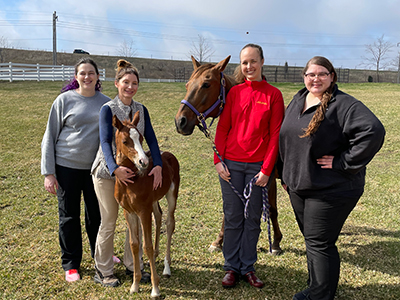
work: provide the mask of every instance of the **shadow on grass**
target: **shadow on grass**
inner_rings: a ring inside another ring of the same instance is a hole
[[[342,242],[339,250],[342,252],[342,261],[356,265],[366,270],[376,271],[395,276],[400,276],[400,260],[398,259],[400,254],[400,231],[393,231],[381,229],[377,229],[368,227],[346,226],[341,235],[345,237],[351,237],[354,242]],[[364,240],[371,240],[371,242],[367,244],[360,243],[358,242]],[[350,249],[356,249],[351,251]]]

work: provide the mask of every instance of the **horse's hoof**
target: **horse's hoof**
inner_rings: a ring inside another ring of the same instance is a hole
[[[154,287],[152,288],[151,297],[153,299],[159,299],[160,297],[160,292],[158,288],[159,287]]]
[[[223,249],[219,246],[217,246],[211,245],[208,250],[208,251],[212,253],[213,252],[221,252],[222,250]]]
[[[278,256],[282,254],[283,253],[282,249],[272,249],[270,253],[271,255]]]

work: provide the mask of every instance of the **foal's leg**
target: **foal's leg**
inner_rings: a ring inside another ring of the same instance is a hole
[[[138,215],[134,214],[131,214],[124,209],[124,215],[128,225],[131,249],[134,261],[134,268],[133,281],[132,285],[130,289],[130,293],[137,293],[139,290],[139,284],[141,277],[140,263],[139,250],[139,225],[140,227]]]
[[[211,252],[220,251],[222,251],[223,240],[224,236],[224,214],[223,216],[221,229],[218,235],[216,240],[212,243],[208,250]]]
[[[152,224],[151,215],[152,209],[150,208],[143,211],[140,215],[141,222],[144,239],[144,248],[145,252],[148,257],[150,263],[151,277],[152,288],[151,297],[155,298],[160,296],[159,285],[160,278],[157,273],[155,263],[154,252],[152,240]],[[140,267],[139,272],[140,274]]]
[[[173,234],[175,229],[175,219],[174,214],[176,207],[177,200],[176,195],[177,195],[176,188],[173,183],[171,189],[167,192],[166,196],[168,204],[168,214],[166,223],[167,227],[167,236],[166,255],[164,261],[164,265],[163,276],[168,277],[172,276],[171,275],[170,264],[171,266],[171,257],[170,253],[172,237]]]
[[[159,205],[159,202],[157,201],[153,203],[153,211],[155,227],[155,236],[154,255],[155,258],[156,260],[159,254],[160,235],[161,231],[162,215],[162,211]]]

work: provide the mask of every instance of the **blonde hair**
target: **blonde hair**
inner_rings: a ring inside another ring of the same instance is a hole
[[[123,59],[121,59],[117,61],[116,75],[115,80],[116,81],[118,81],[127,74],[134,74],[137,78],[139,84],[139,74],[137,68],[133,66],[133,64]]]
[[[234,72],[234,77],[237,83],[242,83],[245,81],[245,77],[242,72],[241,69],[241,61],[238,66],[236,68]],[[257,49],[259,53],[261,61],[263,59],[264,59],[263,51],[262,47],[256,44],[249,43],[242,48],[240,52],[239,57],[240,59],[240,54],[241,54],[243,50],[249,47]]]
[[[303,138],[309,136],[315,133],[318,129],[322,121],[324,120],[325,114],[328,104],[332,97],[333,89],[337,81],[337,74],[331,62],[327,58],[319,56],[315,56],[308,61],[302,73],[304,77],[310,65],[312,64],[321,66],[327,69],[329,73],[333,75],[333,79],[331,84],[323,94],[322,96],[321,103],[316,110],[316,111],[307,128],[304,129],[304,134],[299,137]]]

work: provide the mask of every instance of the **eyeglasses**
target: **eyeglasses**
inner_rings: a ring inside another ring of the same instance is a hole
[[[331,73],[321,73],[317,74],[311,73],[309,73],[304,75],[305,77],[306,78],[311,81],[317,78],[317,77],[321,80],[326,80],[330,74]]]

